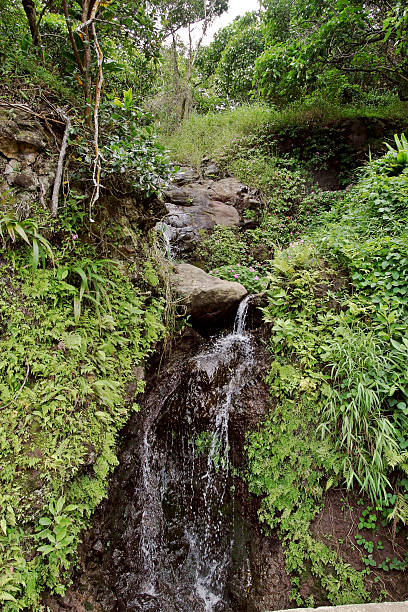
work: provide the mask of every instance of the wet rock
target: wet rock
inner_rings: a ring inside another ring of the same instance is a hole
[[[187,313],[197,320],[213,320],[223,318],[247,293],[246,289],[239,283],[227,281],[211,276],[199,268],[188,264],[181,264],[176,267],[176,272],[173,278],[174,288],[177,294],[180,296],[182,303],[186,308]]]
[[[186,205],[178,205],[171,203],[165,204],[169,214],[164,218],[163,222],[167,228],[167,233],[171,244],[175,251],[175,254],[180,257],[186,257],[202,239],[201,230],[211,230],[217,225],[229,227],[235,227],[239,225],[240,218],[238,212],[235,207],[216,201],[212,201],[209,197],[208,190],[199,189],[191,192],[192,203],[186,207]]]
[[[193,168],[184,166],[180,168],[178,172],[173,176],[173,182],[178,185],[183,185],[195,180],[199,179],[199,175],[197,171]]]
[[[133,416],[121,436],[120,463],[112,479],[108,499],[101,504],[94,517],[92,530],[83,535],[81,573],[70,587],[62,605],[49,597],[44,601],[53,612],[64,610],[79,612],[83,606],[96,612],[130,612],[138,610],[157,612],[245,612],[261,612],[287,606],[291,586],[279,541],[262,535],[257,516],[259,501],[249,495],[245,482],[232,476],[232,470],[224,470],[227,449],[231,448],[230,458],[240,454],[245,431],[255,426],[267,408],[261,391],[254,397],[254,388],[267,390],[263,378],[267,355],[263,346],[255,346],[255,339],[245,333],[245,299],[238,310],[234,333],[207,341],[189,327],[165,358],[153,366],[147,378],[146,392],[141,401],[141,410]],[[214,432],[213,440],[220,441],[211,452],[216,465],[209,461],[208,432]],[[198,452],[197,439],[204,443],[204,452]],[[252,397],[253,401],[250,407],[247,400]]]

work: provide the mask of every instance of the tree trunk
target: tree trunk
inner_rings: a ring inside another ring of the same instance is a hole
[[[27,17],[28,22],[34,46],[41,49],[41,39],[38,25],[36,12],[34,2],[33,0],[22,0],[22,4]]]

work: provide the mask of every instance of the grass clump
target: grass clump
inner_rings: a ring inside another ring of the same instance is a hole
[[[164,138],[164,144],[170,151],[172,159],[179,163],[187,163],[199,166],[203,158],[207,156],[216,159],[223,155],[226,149],[233,147],[240,137],[253,133],[259,125],[263,125],[274,115],[274,111],[263,105],[246,105],[220,113],[210,113],[206,115],[198,115],[194,114],[187,120],[169,137]]]

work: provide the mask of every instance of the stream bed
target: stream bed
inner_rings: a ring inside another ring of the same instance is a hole
[[[250,300],[248,296],[239,305],[233,328],[205,339],[192,329],[188,329],[161,366],[153,365],[139,413],[135,414],[124,431],[119,467],[114,472],[107,498],[96,512],[92,529],[86,534],[82,548],[82,569],[72,587],[53,609],[120,611],[191,612],[223,612],[272,610],[287,605],[290,583],[285,571],[283,556],[278,541],[261,535],[257,517],[258,502],[247,493],[245,483],[238,475],[245,465],[244,454],[245,432],[256,426],[268,408],[269,396],[263,382],[266,365],[266,356],[255,332],[247,331],[247,319]]]

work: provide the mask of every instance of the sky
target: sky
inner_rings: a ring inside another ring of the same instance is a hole
[[[260,9],[258,0],[229,0],[229,10],[215,20],[208,30],[203,42],[204,45],[209,44],[212,40],[215,33],[220,29],[224,27],[233,21],[235,17],[243,15],[247,12]],[[187,42],[188,38],[187,32],[180,31],[180,34],[183,41]]]

